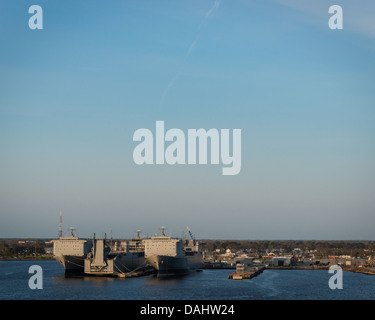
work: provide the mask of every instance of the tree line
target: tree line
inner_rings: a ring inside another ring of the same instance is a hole
[[[234,240],[201,240],[201,247],[206,251],[224,250],[228,249],[237,251],[240,250],[247,250],[255,254],[275,250],[280,250],[286,253],[292,253],[294,249],[299,248],[303,254],[304,253],[312,251],[316,251],[317,254],[330,255],[349,255],[354,256],[371,255],[375,255],[375,241],[349,241],[339,240],[335,241],[323,240]]]

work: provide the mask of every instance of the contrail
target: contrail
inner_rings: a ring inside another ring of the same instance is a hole
[[[216,11],[220,4],[220,0],[215,0],[214,5],[207,11],[203,20],[199,26],[198,29],[199,31],[202,26],[209,16],[211,15]],[[190,45],[188,49],[184,59],[181,64],[182,66],[190,55],[194,48],[197,44],[200,36],[200,31],[199,32],[195,39]],[[162,96],[163,100],[167,94],[176,81],[181,71],[179,70],[172,79],[169,83],[167,87]]]
[[[220,1],[216,0],[213,7],[206,13],[206,18],[210,15],[219,7],[220,3]]]
[[[196,40],[192,42],[188,50],[187,56],[189,56],[191,52],[196,45],[197,44],[197,40]]]

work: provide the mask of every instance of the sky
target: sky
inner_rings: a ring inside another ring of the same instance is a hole
[[[375,3],[371,0],[348,1],[304,0],[188,0],[91,1],[53,0],[18,1],[0,0],[0,237],[57,237],[61,209],[64,232],[73,225],[81,237],[112,233],[113,237],[130,238],[140,229],[144,236],[159,232],[159,226],[166,226],[168,235],[179,236],[189,227],[198,239],[287,239],[374,240],[375,210],[375,89]],[[133,132],[142,127],[155,132],[155,121],[164,120],[166,129],[242,129],[242,166],[239,175],[222,176],[221,165],[136,165],[133,160]],[[43,30],[30,30],[28,9],[33,3],[43,8]],[[330,5],[341,5],[343,10],[343,30],[331,30],[328,25]]]

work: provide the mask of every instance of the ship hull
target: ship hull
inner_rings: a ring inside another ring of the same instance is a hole
[[[153,256],[147,259],[150,263],[157,271],[157,276],[160,277],[176,276],[188,274],[190,270],[187,263],[187,259],[184,257],[178,257],[159,255],[157,256]]]
[[[110,275],[115,275],[123,273],[131,272],[136,270],[144,265],[146,261],[144,257],[138,254],[128,253],[126,254],[121,254],[108,261],[108,265],[105,271],[94,270],[92,271],[85,270],[85,260],[87,260],[85,256],[61,255],[55,257],[56,261],[57,261],[63,266],[65,271],[65,275],[95,275],[99,276]]]
[[[100,266],[96,266],[92,265],[90,259],[85,259],[85,265],[84,272],[86,275],[97,276],[116,276],[127,273],[136,271],[141,268],[144,268],[146,260],[145,261],[144,255],[137,253],[131,253],[127,253],[113,254],[109,254],[106,259],[104,264]]]
[[[61,255],[55,256],[55,258],[64,268],[66,276],[67,275],[83,275],[84,273],[84,264],[85,256],[62,255]]]
[[[203,267],[203,258],[201,253],[199,252],[192,255],[186,256],[187,260],[190,270],[195,270],[202,269]]]
[[[122,254],[120,259],[120,265],[123,269],[122,268],[123,272],[129,272],[134,271],[145,264],[146,260],[144,256],[144,252],[140,253],[127,252],[126,254]]]
[[[202,267],[201,261],[198,257],[194,259],[196,257],[175,256],[177,257],[171,256],[157,255],[159,256],[154,256],[147,258],[149,262],[157,271],[157,275],[159,278],[179,276],[186,275],[199,269]]]
[[[112,273],[115,275],[131,272],[135,271],[140,268],[144,266],[146,261],[144,257],[145,256],[138,253],[126,252],[128,253],[122,253],[117,256],[118,257],[113,258],[113,262]],[[109,255],[108,259],[110,262],[111,258]]]

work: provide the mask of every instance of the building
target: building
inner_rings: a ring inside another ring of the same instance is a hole
[[[275,266],[290,266],[292,261],[292,257],[282,256],[278,257],[273,257],[272,260],[272,265]]]
[[[252,257],[238,256],[240,257],[236,257],[235,256],[234,261],[236,265],[238,264],[241,264],[245,266],[249,266],[253,264],[254,258]]]

